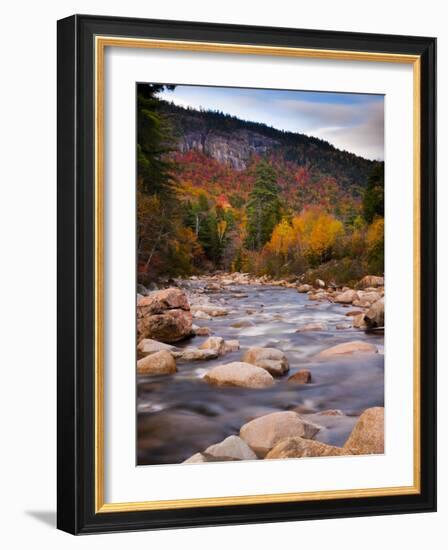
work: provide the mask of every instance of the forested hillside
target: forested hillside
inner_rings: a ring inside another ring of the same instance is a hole
[[[383,274],[383,237],[384,163],[370,161],[335,148],[328,143],[313,137],[280,131],[261,124],[240,120],[222,113],[182,108],[156,98],[161,86],[140,84],[138,88],[138,270],[141,281],[224,269],[283,277],[290,275],[312,277],[320,275],[342,282],[358,279],[367,273]]]

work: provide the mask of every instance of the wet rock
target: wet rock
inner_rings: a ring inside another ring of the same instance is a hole
[[[196,336],[210,336],[212,333],[211,329],[208,327],[194,327],[194,332]]]
[[[180,351],[173,353],[176,357],[185,361],[203,361],[215,359],[220,355],[216,349],[201,349],[193,347],[187,347]]]
[[[167,310],[164,314],[159,314],[146,316],[137,320],[137,329],[140,337],[153,339],[167,343],[173,343],[184,339],[192,335],[192,317],[190,312],[179,309]]]
[[[257,459],[257,456],[251,448],[239,437],[235,435],[231,435],[221,442],[207,448],[203,453],[218,458],[229,458],[235,460],[252,460]]]
[[[169,351],[161,350],[141,359],[137,363],[137,370],[138,374],[151,376],[172,374],[177,371],[175,359]]]
[[[363,314],[363,311],[359,310],[351,310],[347,312],[346,311],[345,316],[351,317],[349,316],[356,316],[360,314]]]
[[[365,317],[364,312],[352,317],[353,328],[365,329],[367,325],[366,325],[365,321]]]
[[[228,309],[219,306],[209,305],[194,305],[191,309],[194,315],[198,312],[202,312],[211,317],[216,317],[228,315]],[[204,318],[202,317],[196,317],[199,318]]]
[[[344,449],[348,450],[353,454],[361,455],[364,454],[380,454],[384,453],[384,407],[374,407],[368,409],[363,412],[344,445]]]
[[[278,443],[283,439],[289,437],[300,436],[309,439],[313,438],[320,428],[320,427],[305,420],[297,413],[292,411],[285,411],[272,413],[255,419],[242,426],[240,430],[240,437],[256,452],[258,456],[264,456]]]
[[[349,450],[337,447],[316,441],[299,437],[290,437],[280,442],[266,455],[266,459],[298,458],[307,457],[336,456],[347,455],[351,454]]]
[[[274,382],[273,377],[265,370],[261,368],[245,362],[233,362],[225,365],[220,365],[214,368],[207,373],[204,378],[208,383],[220,386],[237,386],[258,389],[270,387]]]
[[[328,327],[327,327],[326,323],[320,322],[315,322],[313,323],[308,323],[300,327],[295,331],[298,333],[312,331],[326,331]]]
[[[371,306],[371,308],[365,313],[364,318],[367,327],[370,328],[384,327],[384,298],[381,298]]]
[[[375,288],[384,286],[384,277],[368,275],[364,277],[363,277],[357,286],[362,289],[364,289],[370,287]]]
[[[349,289],[337,295],[334,298],[334,302],[342,304],[350,304],[355,300],[359,299],[358,293],[354,290]]]
[[[175,346],[156,341],[157,340],[149,339],[145,338],[139,342],[137,348],[140,353],[145,355],[149,355],[157,352],[163,350],[171,351],[176,350]]]
[[[226,340],[225,343],[225,353],[229,353],[231,352],[238,351],[240,348],[240,344],[239,340],[234,339],[232,340]]]
[[[209,461],[205,455],[201,453],[197,453],[192,456],[184,461],[183,463],[186,464],[190,464],[205,463],[209,462]]]
[[[306,293],[313,290],[313,288],[311,285],[307,284],[303,284],[297,287],[297,292],[302,293]]]
[[[170,309],[181,309],[188,311],[190,308],[185,292],[177,288],[169,288],[163,290],[152,292],[141,301],[139,305],[142,313],[158,314]]]
[[[199,310],[193,312],[193,318],[201,320],[211,320],[212,317],[203,311]]]
[[[271,374],[274,376],[280,376],[289,371],[289,362],[284,352],[275,348],[251,347],[244,354],[242,359],[244,362],[252,364],[267,370]]]
[[[353,341],[351,342],[346,342],[321,351],[318,355],[318,357],[324,358],[336,356],[341,355],[349,355],[361,353],[378,353],[378,350],[376,346],[367,342],[361,341]]]
[[[223,337],[214,336],[216,337],[210,337],[199,346],[199,350],[212,350],[216,351],[218,355],[223,355],[225,352],[225,343]]]
[[[339,330],[346,330],[352,328],[352,325],[351,325],[347,323],[339,323],[337,324],[336,325],[336,329]]]
[[[288,378],[288,383],[303,384],[307,384],[311,383],[312,380],[311,373],[308,369],[302,369]]]
[[[153,292],[140,300],[137,306],[137,329],[139,338],[148,338],[156,340],[160,342],[169,343],[176,342],[191,336],[192,332],[192,317],[186,295],[182,290],[175,288],[169,288],[167,289]]]

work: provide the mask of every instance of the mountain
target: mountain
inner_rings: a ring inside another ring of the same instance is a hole
[[[252,160],[257,157],[267,157],[290,170],[302,168],[310,172],[310,184],[324,177],[334,178],[339,186],[356,196],[367,184],[368,177],[377,163],[348,152],[339,150],[327,142],[317,138],[298,133],[281,131],[263,124],[243,120],[215,111],[201,111],[190,108],[185,108],[163,101],[160,105],[160,110],[170,122],[177,140],[178,151],[183,154],[193,151],[200,153],[225,165],[238,172],[243,172],[249,168]]]

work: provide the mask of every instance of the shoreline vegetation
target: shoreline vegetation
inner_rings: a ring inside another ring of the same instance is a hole
[[[158,99],[157,94],[168,86],[140,84],[137,93],[138,123],[137,170],[137,237],[138,281],[147,285],[162,278],[185,277],[223,270],[281,279],[304,274],[307,283],[320,279],[350,286],[367,274],[382,276],[384,269],[384,162],[363,159],[345,151],[339,151],[326,142],[300,134],[282,132],[261,124],[250,123],[222,113],[182,108]]]
[[[265,125],[241,120],[223,113],[179,107],[158,97],[159,92],[176,88],[168,85],[139,84],[137,90],[137,308],[138,464],[144,464],[384,453],[384,363],[382,355],[384,322],[384,162],[366,160],[313,137],[276,130]]]

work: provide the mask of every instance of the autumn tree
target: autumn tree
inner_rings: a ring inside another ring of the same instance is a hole
[[[273,229],[280,219],[280,208],[279,191],[276,179],[276,174],[271,164],[264,160],[261,160],[256,167],[255,184],[249,196],[247,204],[247,224],[246,245],[249,249],[256,250],[260,250],[265,243],[270,239]]]

